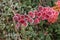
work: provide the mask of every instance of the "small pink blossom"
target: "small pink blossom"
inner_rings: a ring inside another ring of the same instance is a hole
[[[40,18],[41,18],[42,14],[42,12],[38,12],[37,17]]]
[[[25,15],[25,20],[28,22],[31,17],[29,15]]]
[[[38,13],[38,11],[36,10],[32,11],[35,13],[35,17],[37,17]]]
[[[35,18],[35,13],[31,11],[29,11],[28,14],[31,18]]]
[[[21,25],[22,26],[28,27],[26,26],[28,26],[28,22],[23,19],[19,20],[19,22]]]
[[[38,11],[42,11],[43,10],[43,6],[38,6]]]
[[[42,13],[42,20],[46,20],[47,18],[46,17],[46,13]]]
[[[40,21],[37,17],[34,21],[34,23],[35,25],[40,23]]]
[[[29,18],[28,21],[30,24],[33,24],[34,20],[31,18]]]
[[[28,25],[28,23],[26,22],[22,24],[22,26],[27,27]]]
[[[16,21],[18,21],[20,18],[20,14],[14,14],[16,15],[12,18]]]
[[[26,22],[25,21],[24,19],[20,19],[19,22],[20,23],[22,24]]]
[[[21,15],[20,18],[23,19],[25,18],[25,15]]]

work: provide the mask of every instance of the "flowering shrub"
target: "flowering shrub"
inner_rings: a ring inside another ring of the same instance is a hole
[[[34,25],[35,23],[35,25],[40,23],[40,20],[46,20],[50,23],[52,23],[56,22],[58,18],[59,12],[54,10],[53,8],[49,7],[45,7],[39,6],[38,9],[39,10],[29,11],[27,15],[21,15],[23,14],[18,15],[20,14],[14,14],[16,15],[12,18],[16,21],[18,22],[16,23],[19,23],[24,26],[28,26],[29,23]]]
[[[0,0],[0,40],[60,40],[60,14],[59,16],[60,10],[60,0]]]

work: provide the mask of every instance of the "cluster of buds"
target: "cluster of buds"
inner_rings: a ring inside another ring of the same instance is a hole
[[[39,5],[38,10],[29,11],[28,14],[23,15],[21,14],[15,14],[13,18],[17,23],[16,27],[17,26],[26,26],[27,28],[28,24],[33,25],[39,24],[41,20],[46,20],[50,23],[52,23],[56,22],[57,18],[58,18],[59,12],[58,12],[54,10],[52,9],[54,8],[48,7],[44,7],[40,6]]]

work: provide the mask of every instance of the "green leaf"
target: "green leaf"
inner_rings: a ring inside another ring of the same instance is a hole
[[[46,37],[46,40],[51,40],[50,36],[48,34]]]

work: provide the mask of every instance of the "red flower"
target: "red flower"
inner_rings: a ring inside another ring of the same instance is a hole
[[[21,23],[21,26],[26,26],[24,27],[28,26],[27,20],[26,22],[24,19],[22,19],[18,21],[20,22],[18,23]]]
[[[16,21],[20,20],[20,14],[14,14],[16,15],[12,18]]]
[[[39,23],[40,23],[40,19],[38,18],[37,17],[34,21],[34,23],[35,25]]]
[[[42,14],[42,12],[38,12],[37,17],[40,18],[41,18]]]
[[[28,23],[26,22],[22,24],[22,26],[27,27],[28,25]]]
[[[30,18],[28,15],[25,15],[25,20],[28,22]]]
[[[23,19],[25,18],[25,15],[21,15],[20,18]]]
[[[24,19],[20,19],[19,22],[19,23],[23,24],[21,23],[25,23],[25,20]]]
[[[30,24],[33,24],[34,20],[31,18],[29,18],[28,21]]]
[[[32,18],[35,18],[35,13],[31,11],[29,13],[28,11],[28,15]]]
[[[43,9],[42,5],[41,7],[40,5],[38,8],[38,11],[42,11]]]
[[[46,17],[46,13],[42,13],[42,20],[46,20],[47,18]]]
[[[38,13],[38,11],[36,10],[32,11],[35,13],[35,17],[37,17]]]

